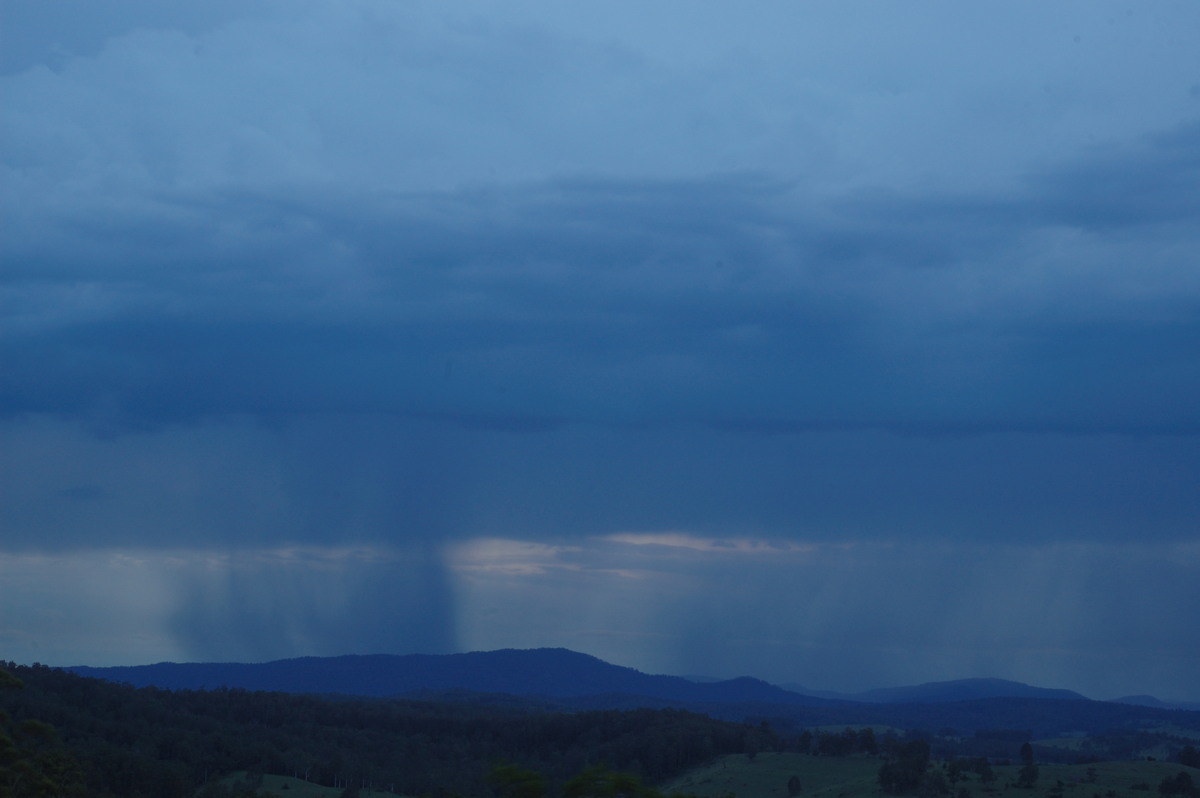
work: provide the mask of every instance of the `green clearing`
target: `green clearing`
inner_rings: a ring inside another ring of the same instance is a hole
[[[281,798],[340,798],[344,789],[323,786],[292,777],[268,774],[261,777],[261,783],[255,786],[259,796],[277,796]],[[221,779],[219,783],[235,789],[247,781],[248,775],[246,771],[237,771]],[[396,796],[396,794],[382,789],[364,789],[359,790],[359,796]]]
[[[797,798],[884,798],[876,774],[884,760],[876,757],[858,756],[839,758],[814,756],[806,754],[769,752],[760,754],[752,760],[743,755],[726,756],[712,764],[692,771],[664,785],[664,792],[683,792],[706,798],[718,798],[732,792],[739,798],[788,798],[787,782],[792,775],[798,776],[802,788]],[[1071,765],[1039,764],[1039,778],[1032,790],[1015,786],[1019,765],[994,766],[995,782],[983,783],[976,774],[968,774],[951,788],[951,795],[956,797],[964,786],[972,798],[1158,798],[1157,786],[1166,778],[1184,770],[1191,772],[1194,779],[1200,780],[1200,771],[1169,762],[1153,761],[1131,761]],[[942,762],[932,762],[931,769],[945,767]]]
[[[880,795],[876,773],[883,760],[869,757],[821,757],[797,753],[764,752],[751,759],[743,755],[726,756],[709,765],[692,771],[664,785],[664,793],[681,792],[708,798],[716,798],[731,792],[742,798],[788,798],[787,782],[793,774],[801,781],[800,798],[837,798],[841,796]]]
[[[1036,745],[1050,747],[1070,751],[1082,751],[1086,749],[1088,741],[1087,736],[1074,736],[1070,737],[1049,738],[1031,741]]]
[[[792,776],[798,777],[802,789],[796,798],[890,798],[880,789],[876,775],[884,759],[870,756],[826,757],[795,753],[763,752],[752,759],[744,755],[725,756],[708,765],[693,770],[661,786],[663,794],[682,793],[703,798],[727,798],[731,793],[739,798],[789,798],[787,783]],[[971,772],[949,788],[951,798],[1032,798],[1158,798],[1158,785],[1166,778],[1187,770],[1200,782],[1200,769],[1188,768],[1176,763],[1156,761],[1123,761],[1073,765],[1040,764],[1038,782],[1031,790],[1015,786],[1019,765],[993,766],[996,779],[988,784]],[[257,786],[258,795],[282,798],[340,798],[342,789],[317,785],[297,778],[266,774]],[[220,780],[232,789],[245,783],[248,775],[241,770]],[[396,796],[382,789],[361,789],[360,796]],[[946,768],[944,762],[936,761],[930,764],[931,770]]]

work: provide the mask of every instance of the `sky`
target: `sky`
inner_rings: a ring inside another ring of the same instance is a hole
[[[1135,694],[1200,701],[1200,74],[1200,6],[1193,2],[949,2],[594,0],[411,0],[0,0],[0,659],[58,665],[267,660],[304,655],[423,653],[562,646],[653,673],[741,676],[842,691],[984,676],[1077,690],[1096,699]]]

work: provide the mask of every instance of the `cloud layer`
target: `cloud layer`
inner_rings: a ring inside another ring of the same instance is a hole
[[[1054,3],[1018,14],[1005,3],[927,3],[892,11],[853,3],[756,3],[734,14],[719,3],[609,4],[565,10],[548,4],[329,2],[182,5],[121,0],[97,16],[90,3],[56,0],[6,7],[0,78],[0,548],[10,571],[85,567],[119,581],[121,557],[143,557],[136,594],[174,608],[154,641],[128,649],[172,656],[265,657],[341,649],[411,650],[560,642],[666,670],[712,661],[729,673],[770,666],[781,680],[811,646],[831,680],[873,639],[892,665],[855,672],[861,685],[976,672],[1117,690],[1097,675],[1108,658],[1180,692],[1197,653],[1159,629],[1143,640],[1131,613],[1198,615],[1194,602],[1200,378],[1200,56],[1184,33],[1200,23],[1193,4]],[[50,594],[23,580],[4,584],[6,639],[33,653],[39,616],[86,603],[87,591]],[[754,628],[756,643],[721,651],[705,630]],[[73,622],[54,652],[99,652]],[[786,614],[777,650],[753,618]],[[605,639],[620,609],[636,605],[648,613]],[[758,586],[714,604],[712,585]],[[1041,617],[1025,638],[1009,619]],[[923,588],[886,569],[893,557]],[[930,626],[929,606],[957,607]],[[876,609],[899,592],[894,618]]]

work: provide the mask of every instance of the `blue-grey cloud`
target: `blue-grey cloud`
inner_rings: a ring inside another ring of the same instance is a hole
[[[1185,541],[1194,537],[1200,463],[1192,437],[1023,433],[924,436],[873,430],[816,430],[771,434],[687,427],[612,427],[569,424],[538,430],[486,427],[373,415],[297,416],[268,426],[249,418],[96,437],[91,427],[44,420],[9,421],[0,427],[8,457],[0,464],[0,520],[9,550],[73,550],[95,546],[190,547],[201,541],[217,547],[344,544],[434,545],[484,536],[544,541],[625,531],[686,530],[717,537],[732,534],[788,540],[930,541],[968,539],[1027,544],[1040,541]],[[92,485],[87,501],[64,497],[83,477]]]
[[[167,203],[181,218],[158,226],[140,213],[93,230],[71,231],[37,261],[9,255],[5,289],[15,298],[55,310],[10,324],[5,412],[80,412],[102,400],[138,419],[183,420],[216,413],[385,412],[539,424],[562,420],[723,424],[757,427],[872,426],[918,429],[1047,429],[1196,432],[1191,397],[1200,385],[1190,345],[1198,333],[1200,295],[1181,254],[1194,244],[1194,226],[1177,223],[1188,189],[1163,181],[1161,195],[1128,194],[1128,205],[1167,204],[1175,215],[1138,225],[1140,237],[1130,242],[1132,220],[1096,231],[1061,217],[1063,185],[1044,195],[1029,187],[1019,198],[863,197],[820,208],[797,187],[743,177],[667,183],[585,182],[481,192],[327,200],[234,196]],[[1103,167],[1092,165],[1086,179],[1073,164],[1061,180],[1087,201]],[[83,287],[96,299],[71,313],[70,297]],[[1102,253],[1110,247],[1141,256],[1133,263]],[[1120,160],[1105,167],[1119,179],[1133,168]],[[1047,251],[1029,250],[1042,237],[1061,236]],[[231,225],[229,241],[211,233]],[[1118,197],[1105,201],[1119,215]]]
[[[1178,32],[1195,28],[1195,5],[1161,5],[1154,15],[1103,2],[1012,10],[1004,3],[934,4],[864,15],[851,3],[759,3],[733,14],[716,2],[563,10],[534,0],[512,3],[502,19],[488,1],[445,6],[368,0],[189,7],[116,0],[95,25],[90,4],[56,0],[0,10],[22,44],[0,51],[0,529],[5,567],[119,574],[174,611],[164,638],[137,637],[128,650],[257,658],[344,649],[455,648],[480,630],[467,580],[450,555],[492,539],[577,553],[574,565],[596,582],[643,567],[665,577],[621,596],[658,614],[638,632],[676,648],[605,648],[599,599],[582,616],[560,601],[557,622],[504,632],[513,643],[579,643],[668,667],[699,657],[747,672],[696,617],[769,636],[755,621],[788,584],[770,565],[717,566],[670,549],[652,568],[622,545],[598,555],[589,541],[671,534],[769,546],[894,552],[922,581],[880,612],[888,592],[845,593],[862,580],[899,589],[886,559],[846,554],[788,607],[827,612],[800,630],[834,673],[858,666],[852,637],[868,633],[910,662],[856,672],[862,681],[924,678],[938,661],[974,668],[1011,643],[1005,676],[1035,680],[1098,672],[1107,656],[1177,686],[1196,656],[1154,624],[1140,637],[1131,612],[1197,614],[1179,586],[1195,581],[1195,539],[1200,329],[1197,49]],[[21,612],[0,634],[31,651],[41,637],[57,652],[104,649],[83,626],[130,632],[134,594],[104,607],[97,584],[57,596],[24,579],[6,582],[0,602]],[[990,619],[974,639],[970,618],[953,616],[930,632],[927,609],[955,596]],[[1010,591],[1040,598],[1049,621],[1023,637]],[[718,603],[691,586],[706,580],[775,585]],[[387,585],[388,564],[342,555],[348,550],[419,552],[395,562],[410,587]],[[991,557],[1016,581],[978,586]],[[1138,539],[1137,579],[1115,567]],[[568,577],[523,595],[568,596]],[[960,573],[947,550],[976,558]],[[1119,617],[1112,647],[1098,630]],[[392,611],[397,634],[377,637]],[[1056,629],[1070,651],[1050,651]],[[783,645],[776,664],[802,652]]]
[[[109,39],[126,35],[140,28],[180,29],[196,34],[210,31],[240,17],[261,15],[265,9],[260,2],[231,2],[220,0],[200,5],[176,2],[155,2],[151,0],[125,0],[102,7],[78,0],[49,0],[41,3],[12,2],[1,11],[4,24],[0,28],[0,75],[15,74],[42,65],[59,67],[72,58],[93,58],[100,54]]]

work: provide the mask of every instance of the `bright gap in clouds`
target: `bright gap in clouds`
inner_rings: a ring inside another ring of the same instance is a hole
[[[703,552],[718,552],[767,554],[779,552],[793,553],[813,551],[817,548],[813,544],[799,543],[792,541],[771,541],[733,538],[723,539],[699,537],[680,532],[644,533],[622,532],[606,536],[604,540],[637,546],[656,546],[686,549]]]

